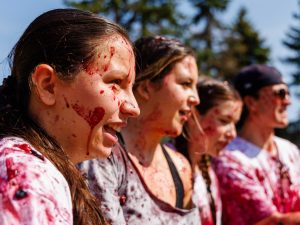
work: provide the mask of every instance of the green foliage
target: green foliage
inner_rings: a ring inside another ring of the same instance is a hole
[[[258,63],[259,64],[267,63],[269,60],[270,49],[264,45],[264,39],[261,38],[258,33],[247,19],[247,12],[245,8],[241,8],[239,12],[236,20],[231,27],[229,27],[227,34],[223,41],[223,45],[222,49],[217,56],[214,66],[218,72],[220,76],[225,79],[230,80],[241,68],[250,64]]]
[[[292,26],[286,36],[286,40],[283,40],[283,44],[294,54],[290,56],[283,59],[283,62],[285,62],[295,66],[296,70],[295,71],[292,75],[294,79],[292,84],[300,84],[300,26],[298,27]],[[293,17],[298,23],[299,25],[300,19],[300,1],[298,1],[299,7],[299,12],[294,14],[293,13]]]
[[[218,42],[216,38],[216,33],[220,33],[224,30],[224,26],[220,19],[218,18],[219,14],[223,13],[227,8],[231,0],[189,0],[192,6],[196,9],[196,13],[192,17],[192,27],[190,35],[187,41],[194,49],[197,49],[197,61],[200,69],[204,74],[213,75],[216,74],[213,67],[216,57],[216,50],[218,47]]]
[[[110,18],[127,29],[132,38],[135,39],[138,37],[152,34],[157,34],[177,36],[182,32],[182,25],[181,23],[185,17],[177,10],[178,6],[178,1],[174,0],[86,0],[80,1],[68,0],[64,0],[65,4],[73,7],[91,11],[104,16]]]

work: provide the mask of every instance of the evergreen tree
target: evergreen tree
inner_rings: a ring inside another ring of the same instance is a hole
[[[218,17],[218,15],[226,11],[230,0],[189,0],[190,3],[196,11],[195,15],[193,15],[192,20],[191,33],[188,42],[192,47],[198,51],[198,59],[197,59],[200,70],[206,74],[211,75],[214,73],[212,66],[215,56],[216,49],[218,48],[218,42],[216,38],[218,36],[223,32],[224,27],[221,21]]]
[[[286,40],[283,41],[283,44],[294,53],[293,55],[282,60],[285,62],[291,64],[295,66],[296,70],[292,75],[294,78],[293,84],[300,84],[300,25],[299,27],[293,26],[291,26],[289,31],[286,36]],[[300,1],[298,1],[299,8],[299,12],[293,14],[293,18],[297,21],[299,26],[300,20]]]
[[[220,77],[230,80],[241,68],[250,64],[257,64],[267,63],[269,60],[270,49],[264,45],[264,40],[259,35],[259,34],[250,23],[247,18],[247,12],[245,8],[241,8],[239,12],[236,20],[231,27],[230,27],[224,40],[222,50],[218,54],[213,66],[218,73]]]
[[[175,36],[179,36],[182,32],[182,22],[184,18],[182,13],[177,10],[178,8],[179,0],[83,0],[79,1],[69,0],[64,0],[64,3],[68,6],[91,11],[95,13],[100,14],[113,20],[124,27],[129,33],[133,39],[150,34],[157,34]]]

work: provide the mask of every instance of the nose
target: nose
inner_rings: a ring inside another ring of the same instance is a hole
[[[192,106],[197,105],[201,102],[200,101],[199,97],[197,93],[194,94],[188,97],[188,101],[189,105],[194,105]]]
[[[235,129],[235,124],[233,123],[231,124],[230,124],[227,131],[226,132],[226,137],[230,140],[234,139],[237,135],[236,128]]]
[[[140,110],[137,102],[133,94],[134,93],[130,93],[127,97],[121,104],[120,109],[121,113],[122,113],[128,116],[129,117],[136,117],[140,115]]]
[[[283,101],[285,105],[290,105],[291,103],[291,97],[288,93],[284,98]]]

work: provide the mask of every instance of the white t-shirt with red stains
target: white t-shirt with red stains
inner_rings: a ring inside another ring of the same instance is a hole
[[[211,180],[211,184],[210,187],[215,206],[216,211],[215,214],[216,220],[216,224],[214,224],[212,211],[211,210],[208,190],[207,189],[207,185],[200,171],[196,172],[195,171],[194,178],[193,195],[192,197],[194,204],[198,207],[201,219],[201,224],[204,225],[221,225],[222,204],[220,195],[219,184],[216,175],[214,171],[211,167],[209,167],[208,171]]]
[[[284,139],[277,137],[274,138],[278,151],[278,157],[272,156],[266,151],[238,136],[235,140],[226,147],[227,150],[223,151],[215,163],[215,169],[220,185],[223,209],[222,217],[225,224],[236,225],[251,225],[269,216],[276,211],[282,213],[300,211],[300,151],[294,144]],[[278,158],[280,161],[283,166],[282,172],[280,172]],[[284,173],[286,176],[281,180],[279,175]]]
[[[70,191],[67,182],[63,176],[51,162],[43,156],[27,142],[21,138],[11,137],[0,139],[0,225],[58,225],[68,225],[73,224],[72,205]]]

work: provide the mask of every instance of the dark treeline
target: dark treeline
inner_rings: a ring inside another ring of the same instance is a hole
[[[88,10],[112,19],[127,29],[134,40],[142,36],[160,34],[170,37],[175,37],[193,47],[196,52],[199,67],[202,74],[219,78],[225,80],[230,81],[237,72],[244,66],[255,63],[270,63],[270,48],[266,43],[248,17],[247,8],[240,8],[236,13],[236,17],[227,25],[222,19],[222,14],[224,14],[233,0],[189,0],[185,1],[177,0],[83,0],[79,1],[69,0],[63,0],[66,6]],[[291,55],[281,60],[289,64],[295,68],[294,74],[290,74],[293,78],[290,85],[300,85],[300,26],[290,27],[282,44],[291,51]],[[299,120],[294,122],[286,129],[278,131],[278,135],[283,136],[293,141],[300,147],[300,114]],[[291,20],[296,20],[300,25],[300,0],[298,2],[299,8],[291,16]]]

